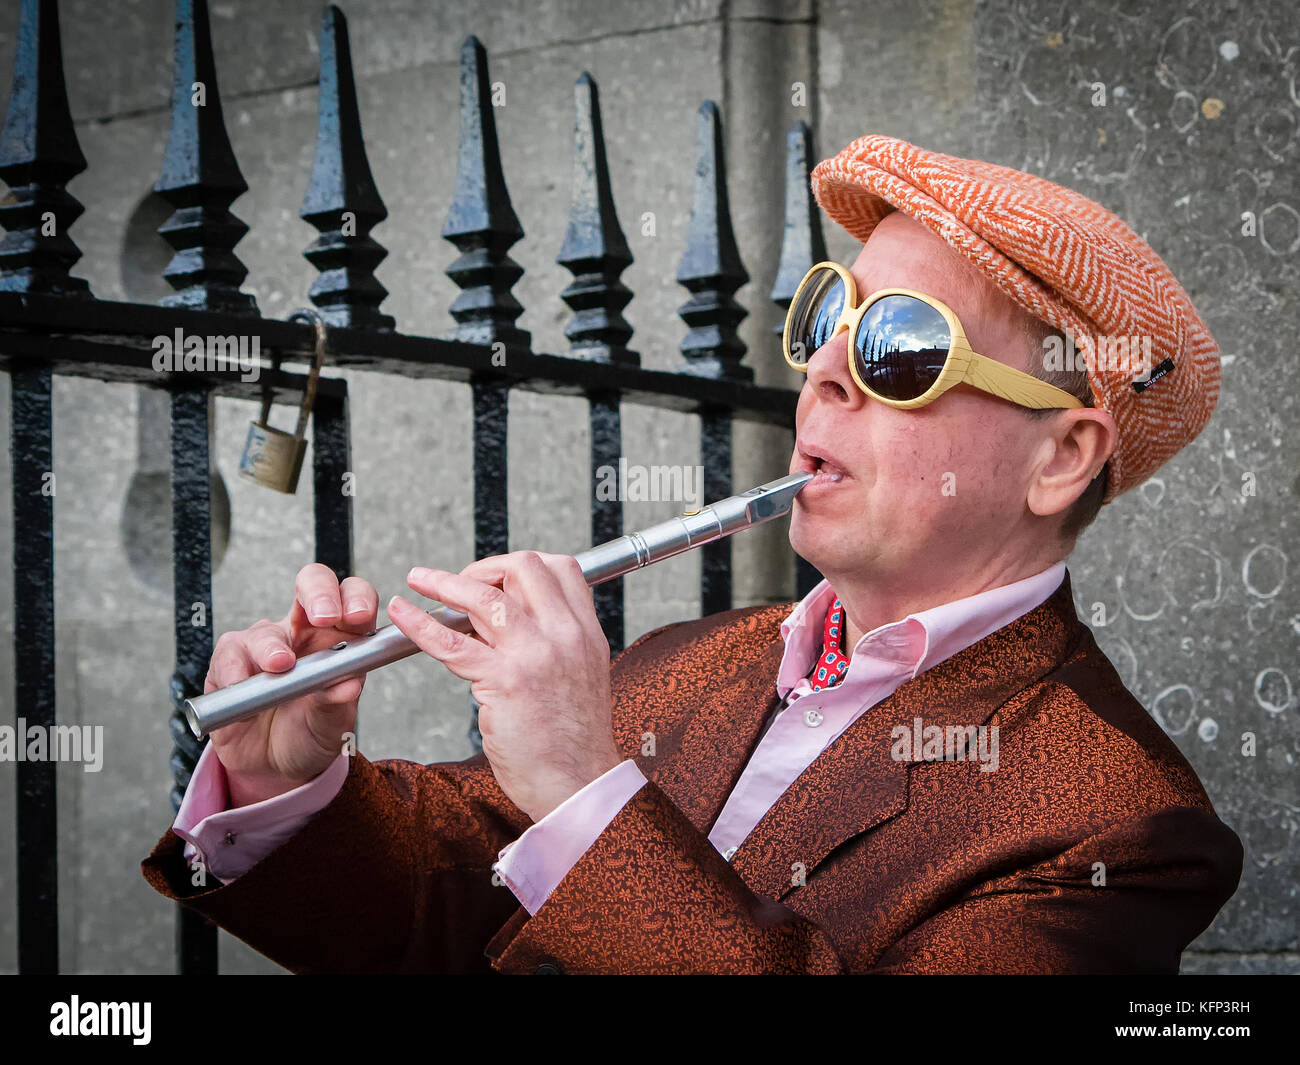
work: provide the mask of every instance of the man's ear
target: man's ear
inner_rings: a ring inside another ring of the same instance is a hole
[[[1106,410],[1094,408],[1077,408],[1059,412],[1052,418],[1042,421],[1045,435],[1040,448],[1040,462],[1030,482],[1026,501],[1031,512],[1041,517],[1062,513],[1083,493],[1113,452],[1118,440],[1118,432],[1112,415]]]

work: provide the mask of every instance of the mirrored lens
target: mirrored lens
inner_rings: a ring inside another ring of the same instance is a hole
[[[831,334],[845,303],[845,288],[842,280],[833,269],[823,268],[806,282],[789,309],[788,348],[787,357],[798,366],[805,366],[816,351],[831,339]]]
[[[899,400],[915,399],[924,394],[938,379],[947,358],[951,337],[946,320],[937,309],[914,297],[896,294],[882,297],[869,307],[858,329],[855,344],[855,362],[862,382],[883,397]]]

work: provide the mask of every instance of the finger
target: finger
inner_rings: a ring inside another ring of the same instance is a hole
[[[225,634],[218,639],[205,680],[205,692],[217,690],[246,679],[258,671],[249,656],[241,634]]]
[[[422,595],[434,599],[468,615],[478,637],[488,646],[496,646],[500,641],[507,625],[524,620],[531,621],[521,604],[514,600],[500,587],[447,571],[415,567],[408,573],[407,584]]]
[[[538,628],[543,620],[549,629],[561,615],[573,615],[573,609],[558,580],[538,552],[529,550],[488,557],[472,563],[461,572],[461,576],[492,585],[500,585],[509,598],[523,608],[526,617],[535,623],[533,629]],[[506,617],[498,622],[516,629],[519,618]]]
[[[523,550],[507,556],[491,556],[470,565],[479,579],[504,581],[504,589],[522,600],[533,619],[545,618],[544,629],[548,635],[570,641],[580,633],[587,639],[609,646],[595,611],[594,599],[580,564],[574,556]]]
[[[299,609],[290,614],[300,614],[301,620],[314,627],[334,627],[342,618],[342,612],[338,579],[333,570],[320,563],[313,563],[304,567],[298,572],[295,582],[295,606]]]
[[[495,656],[487,645],[436,621],[425,611],[399,596],[394,596],[387,605],[388,614],[395,626],[425,652],[442,663],[457,676],[475,682],[491,674]]]
[[[553,577],[568,609],[568,618],[561,622],[552,621],[548,626],[548,631],[558,637],[573,640],[582,640],[594,647],[603,648],[608,655],[608,642],[596,612],[593,594],[585,578],[580,564],[572,555],[537,553]],[[566,633],[576,634],[569,637]]]
[[[594,598],[591,587],[587,582],[580,563],[573,555],[538,552],[539,557],[555,578],[574,616],[590,629],[592,622],[599,628],[599,622],[595,612]]]
[[[359,577],[347,577],[339,586],[342,608],[342,620],[338,627],[346,631],[367,632],[375,628],[378,609],[378,593],[371,583]]]
[[[359,699],[364,685],[364,676],[346,678],[312,694],[314,708],[319,709],[347,707]]]
[[[287,634],[281,626],[269,621],[262,621],[251,627],[244,642],[247,656],[259,672],[281,672],[290,668],[295,664],[297,658]]]

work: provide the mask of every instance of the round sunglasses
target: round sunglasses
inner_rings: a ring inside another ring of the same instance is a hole
[[[824,262],[813,266],[802,279],[790,304],[783,333],[783,353],[791,368],[806,373],[811,355],[847,328],[849,370],[856,384],[866,395],[895,408],[912,409],[927,405],[958,384],[964,383],[1027,408],[1082,408],[1082,401],[1055,386],[972,350],[955,313],[942,302],[919,291],[892,287],[874,292],[859,303],[853,276],[838,263]]]

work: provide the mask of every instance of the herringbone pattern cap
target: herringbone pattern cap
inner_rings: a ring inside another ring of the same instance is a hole
[[[885,135],[866,135],[817,165],[811,175],[813,194],[830,217],[864,243],[883,216],[896,208],[919,220],[978,267],[1024,309],[1070,336],[1086,362],[1095,404],[1111,412],[1120,432],[1111,464],[1107,501],[1143,481],[1201,432],[1215,407],[1220,385],[1219,348],[1180,284],[1154,250],[1111,210],[1063,186],[1001,165],[940,154]],[[1152,368],[1172,359],[1173,369],[1136,389],[1133,361],[1117,354],[1145,349],[1149,342]]]

